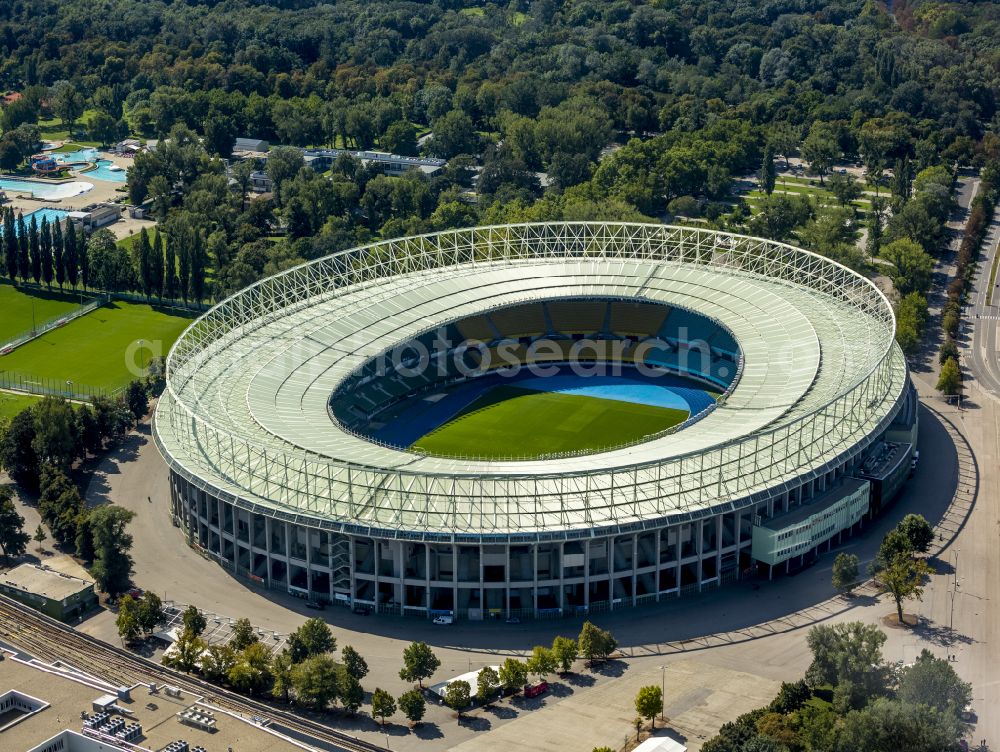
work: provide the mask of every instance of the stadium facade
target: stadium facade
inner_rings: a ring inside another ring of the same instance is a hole
[[[828,259],[784,244],[726,233],[660,225],[592,222],[481,227],[387,241],[335,254],[268,278],[225,300],[192,324],[168,355],[166,390],[155,411],[154,438],[169,466],[172,514],[191,542],[238,575],[314,600],[366,606],[385,612],[477,618],[562,615],[630,606],[704,590],[753,574],[767,576],[804,564],[889,504],[908,474],[916,433],[916,399],[894,333],[893,309],[873,283]],[[702,383],[721,395],[716,403],[673,429],[598,451],[497,459],[434,456],[379,440],[372,429],[399,404],[487,374],[500,348],[521,364],[560,365],[585,337],[588,363],[647,365]],[[430,338],[444,331],[446,346],[432,346]],[[551,344],[542,353],[532,346],[544,337]]]

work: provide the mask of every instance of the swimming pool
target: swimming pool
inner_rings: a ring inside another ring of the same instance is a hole
[[[24,215],[25,223],[30,222],[31,218],[35,219],[36,223],[40,226],[43,219],[47,219],[50,225],[55,222],[64,219],[69,211],[49,208],[42,208],[34,211],[28,214]]]
[[[70,198],[88,192],[95,186],[91,183],[82,181],[75,181],[64,183],[49,183],[11,178],[0,178],[0,189],[15,195],[30,194],[36,197],[51,200]]]
[[[126,183],[126,171],[110,170],[114,163],[110,160],[104,159],[99,159],[99,151],[95,148],[86,148],[75,152],[61,153],[51,153],[55,160],[61,164],[68,164],[82,162],[96,163],[96,168],[80,173],[94,179],[110,182]]]

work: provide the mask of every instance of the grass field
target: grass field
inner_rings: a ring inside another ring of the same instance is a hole
[[[608,399],[554,392],[539,392],[511,386],[501,386],[484,394],[453,419],[416,441],[412,448],[443,456],[472,456],[496,459],[513,456],[529,458],[557,452],[597,450],[627,443],[678,424],[688,417],[687,411],[652,406]]]
[[[35,403],[39,398],[31,396],[0,392],[0,420],[13,418],[18,413]]]
[[[26,344],[0,359],[0,371],[10,371],[62,382],[70,380],[77,384],[112,389],[125,385],[137,376],[132,371],[144,368],[154,355],[166,355],[174,341],[191,321],[190,317],[174,315],[148,305],[113,302],[44,335]],[[144,340],[145,345],[140,347],[137,340]]]
[[[62,293],[20,288],[8,283],[0,283],[0,343],[5,341],[31,329],[33,320],[38,324],[73,311],[81,305],[80,294]],[[83,302],[87,302],[88,298],[84,298]]]

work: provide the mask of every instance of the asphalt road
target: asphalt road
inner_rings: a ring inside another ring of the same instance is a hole
[[[972,292],[963,323],[963,334],[967,337],[969,359],[965,363],[972,378],[993,397],[1000,397],[1000,360],[997,356],[1000,333],[1000,288],[995,281],[991,303],[987,304],[989,294],[991,269],[998,252],[1000,241],[1000,206],[998,206],[992,218],[986,238],[977,276],[972,285]]]

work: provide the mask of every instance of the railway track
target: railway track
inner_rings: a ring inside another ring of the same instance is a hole
[[[331,752],[382,752],[384,748],[330,728],[321,723],[258,700],[252,699],[168,668],[87,635],[0,594],[0,639],[34,657],[49,662],[59,661],[116,684],[127,685],[154,682],[178,687],[201,697],[212,704],[246,718],[263,717],[293,732],[300,741]]]

